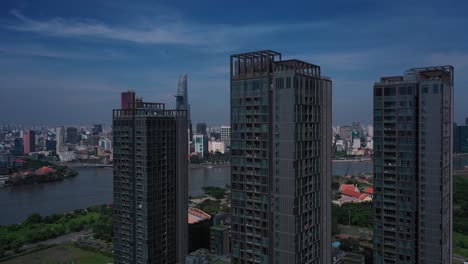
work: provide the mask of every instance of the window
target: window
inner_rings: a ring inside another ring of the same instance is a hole
[[[388,88],[384,88],[384,96],[395,96],[396,94],[396,88],[394,87],[386,87]]]
[[[382,96],[382,89],[380,87],[376,87],[375,89],[374,87],[374,96]]]
[[[438,94],[438,86],[439,85],[435,84],[433,86],[433,92],[434,94]]]
[[[428,87],[427,86],[423,86],[422,88],[422,92],[423,94],[427,94],[428,92]]]

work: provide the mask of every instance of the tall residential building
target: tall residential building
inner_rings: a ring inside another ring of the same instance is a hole
[[[75,127],[67,127],[66,132],[66,142],[70,144],[77,144],[79,140],[78,139],[78,129]]]
[[[403,76],[382,77],[374,86],[374,206],[375,210],[374,229],[374,263],[423,263],[432,264],[452,263],[452,141],[453,107],[453,66],[439,66],[435,67],[409,69]]]
[[[208,137],[205,135],[199,135],[197,134],[193,136],[194,144],[194,148],[196,153],[202,158],[206,158],[208,153]]]
[[[24,148],[23,150],[23,154],[26,154],[37,151],[36,150],[36,140],[35,131],[31,130],[25,130],[23,136],[23,144]]]
[[[164,104],[138,101],[129,108],[113,110],[114,182],[114,249],[115,263],[152,263],[184,263],[187,252],[188,220],[187,208],[188,204],[187,115],[186,110],[166,110]]]
[[[225,147],[228,148],[230,147],[231,143],[231,127],[229,126],[221,126],[220,131],[220,139],[225,143]]]
[[[231,155],[232,219],[231,224],[232,238],[231,251],[233,264],[248,263],[293,263],[330,263],[332,259],[331,254],[331,153],[332,149],[331,100],[331,80],[321,75],[319,66],[297,60],[282,60],[280,53],[267,50],[234,55],[231,56]]]
[[[196,133],[198,134],[207,135],[207,127],[206,123],[197,123],[196,128]]]
[[[189,141],[191,141],[193,137],[192,125],[191,121],[190,110],[190,105],[188,101],[187,75],[183,74],[179,76],[177,93],[176,98],[176,110],[184,110],[187,112],[187,116],[189,135]]]
[[[56,130],[56,153],[58,153],[63,150],[63,149],[65,142],[65,132],[63,127],[57,127]]]

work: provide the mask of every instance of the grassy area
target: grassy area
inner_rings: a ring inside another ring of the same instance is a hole
[[[0,258],[6,251],[11,250],[18,252],[23,245],[30,244],[60,236],[68,233],[80,231],[86,229],[93,229],[96,238],[110,241],[112,237],[112,210],[103,205],[101,206],[93,206],[86,210],[76,210],[72,213],[61,215],[57,214],[43,217],[38,214],[32,214],[23,223],[6,226],[0,226]]]
[[[457,232],[453,232],[453,253],[456,255],[462,256],[468,258],[468,235],[465,235]]]
[[[70,263],[79,264],[83,263],[90,264],[100,264],[113,263],[113,258],[96,252],[81,249],[73,245],[69,244],[55,246],[28,254],[13,258],[1,263],[4,264],[19,264],[23,263],[38,264],[47,264]]]

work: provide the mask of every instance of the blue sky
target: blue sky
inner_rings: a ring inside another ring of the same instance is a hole
[[[0,123],[10,123],[60,125],[82,125],[103,122],[110,125],[111,109],[118,107],[120,91],[133,89],[147,101],[165,102],[173,107],[178,76],[183,73],[189,74],[189,96],[193,122],[206,122],[210,124],[227,124],[229,120],[229,54],[262,49],[271,49],[281,52],[284,58],[296,58],[320,65],[323,74],[333,79],[334,124],[344,124],[356,120],[368,124],[372,119],[372,84],[381,76],[402,74],[407,68],[450,64],[455,67],[455,119],[460,122],[468,113],[468,33],[467,1],[303,1],[160,1],[18,1],[2,0],[0,6]]]

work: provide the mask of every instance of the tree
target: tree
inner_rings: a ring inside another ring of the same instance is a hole
[[[190,163],[193,164],[198,164],[202,163],[202,160],[197,156],[199,155],[192,155],[190,158]]]
[[[25,220],[25,224],[35,224],[40,223],[42,222],[42,218],[40,214],[36,213],[33,214],[32,214]]]
[[[357,252],[359,249],[359,243],[357,240],[349,238],[350,239],[345,239],[341,240],[342,247],[341,245],[342,250],[346,251],[347,252]]]

